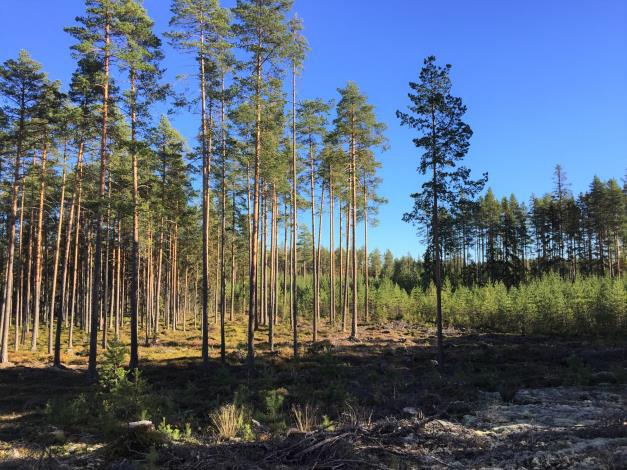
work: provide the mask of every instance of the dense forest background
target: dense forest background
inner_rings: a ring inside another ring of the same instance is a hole
[[[473,140],[473,121],[453,79],[453,66],[427,55],[407,89],[399,90],[397,115],[385,119],[356,82],[348,81],[320,97],[300,96],[308,45],[291,0],[238,0],[228,9],[217,0],[171,0],[168,31],[160,35],[141,0],[86,0],[75,21],[64,28],[72,41],[73,72],[67,82],[56,81],[28,50],[14,51],[0,63],[0,468],[331,468],[625,468],[627,292],[625,242],[627,238],[627,174],[601,180],[591,168],[588,187],[575,193],[561,164],[538,178],[545,181],[546,193],[528,196],[493,193],[487,168],[465,166]],[[415,228],[421,256],[399,256],[395,228],[383,225],[388,250],[368,241],[387,200],[381,184],[383,156],[399,160],[417,184],[398,218]],[[167,81],[164,66],[165,51],[186,56],[194,65],[193,74]],[[411,131],[412,154],[400,155],[388,142],[390,121]],[[178,115],[195,122],[189,139],[175,125]],[[512,162],[511,178],[525,161]]]
[[[433,285],[443,288],[444,323],[511,331],[614,334],[625,330],[624,240],[626,235],[627,183],[593,177],[587,192],[572,194],[564,168],[556,165],[550,192],[522,203],[514,194],[497,196],[490,190],[449,189],[458,196],[437,208],[437,219],[416,200],[415,212],[409,214],[427,248],[421,259],[368,250],[368,228],[376,223],[377,206],[386,202],[378,190],[378,152],[387,149],[384,126],[355,82],[342,86],[332,100],[299,98],[296,84],[308,48],[299,18],[288,19],[290,4],[288,0],[240,1],[231,11],[210,0],[173,1],[169,33],[163,39],[153,33],[154,23],[139,2],[88,0],[86,13],[65,29],[75,38],[76,69],[69,84],[50,80],[41,65],[24,50],[1,65],[0,164],[2,296],[2,362],[8,362],[8,352],[44,344],[60,365],[62,341],[71,351],[77,329],[89,336],[90,372],[95,373],[97,346],[129,333],[132,367],[137,365],[140,336],[146,345],[157,340],[161,330],[199,328],[203,332],[202,357],[208,361],[208,325],[220,323],[223,361],[225,347],[224,322],[248,318],[248,361],[254,361],[254,331],[268,326],[268,343],[273,348],[273,325],[288,321],[292,328],[294,355],[298,355],[299,334],[311,334],[314,341],[322,321],[358,337],[358,324],[393,318],[434,322]],[[197,77],[189,77],[191,93],[181,97],[162,78],[163,40],[197,59]],[[165,116],[154,112],[156,105],[173,113],[196,113],[199,118],[197,141],[187,142]],[[436,59],[428,58],[421,74],[422,85],[428,89],[428,71]],[[442,95],[451,100],[448,68],[441,68],[448,84]],[[457,130],[464,139],[473,134],[469,127]],[[460,123],[466,107],[451,101],[458,108]],[[468,142],[456,158],[464,157]],[[439,248],[435,262],[434,237]],[[440,262],[440,280],[434,275]]]

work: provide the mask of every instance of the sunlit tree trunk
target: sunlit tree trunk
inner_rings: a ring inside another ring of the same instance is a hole
[[[49,336],[48,353],[53,354],[53,317],[57,320],[56,331],[57,342],[60,346],[61,328],[63,319],[62,316],[62,300],[57,307],[56,296],[56,292],[58,273],[59,260],[61,245],[61,238],[63,225],[65,201],[66,172],[67,150],[67,141],[64,142],[63,161],[61,192],[59,210],[59,215],[55,245],[55,250],[53,266],[52,289],[50,305],[51,317],[49,323]],[[57,349],[55,347],[53,363],[56,366],[60,366],[60,356],[57,355]]]
[[[46,170],[48,147],[48,139],[47,132],[44,133],[43,148],[41,157],[40,174],[39,201],[37,212],[38,216],[35,242],[34,247],[34,282],[33,305],[33,326],[31,340],[31,351],[36,351],[37,347],[39,330],[41,303],[42,267],[43,246],[42,242],[43,234],[43,223],[44,205],[46,185]]]
[[[97,344],[98,322],[98,313],[100,305],[101,287],[102,238],[103,220],[102,211],[105,195],[105,183],[107,156],[107,135],[109,92],[110,35],[110,25],[108,17],[104,27],[105,44],[104,51],[104,69],[102,119],[100,150],[100,175],[98,201],[96,212],[96,234],[94,260],[92,282],[90,343],[88,367],[89,375],[93,380],[96,376]]]

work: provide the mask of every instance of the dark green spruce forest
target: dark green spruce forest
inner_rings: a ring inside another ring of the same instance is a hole
[[[574,192],[566,166],[556,161],[553,173],[544,174],[544,195],[497,194],[491,188],[490,170],[465,159],[473,144],[472,121],[446,58],[414,57],[416,77],[397,93],[396,116],[382,115],[356,81],[346,80],[320,97],[304,96],[299,88],[312,47],[291,0],[238,0],[226,7],[217,0],[169,0],[158,3],[170,20],[162,35],[141,0],[86,0],[76,3],[76,20],[66,26],[74,67],[69,82],[57,81],[28,50],[1,51],[0,75],[0,468],[224,469],[621,468],[627,465],[627,256],[627,177],[598,178],[591,160],[588,188]],[[399,159],[418,182],[398,217],[414,228],[421,256],[395,254],[391,232],[389,250],[369,245],[369,230],[386,230],[377,215],[389,202],[381,188],[383,164]],[[183,91],[165,78],[165,49],[195,64]],[[388,137],[391,125],[411,132],[414,154],[397,154]],[[177,116],[187,116],[196,126],[190,139],[174,124]]]

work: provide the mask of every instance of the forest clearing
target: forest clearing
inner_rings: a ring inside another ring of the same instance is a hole
[[[164,333],[157,343],[141,350],[144,387],[134,398],[113,393],[108,397],[121,413],[132,413],[133,406],[145,407],[160,431],[167,432],[170,441],[152,437],[144,441],[113,422],[89,414],[96,410],[84,401],[99,396],[86,379],[86,342],[67,358],[68,371],[48,368],[45,354],[21,353],[15,367],[0,369],[0,454],[5,462],[2,468],[92,468],[110,464],[112,468],[129,468],[140,459],[145,468],[443,468],[496,467],[539,468],[621,468],[626,462],[625,402],[627,397],[624,340],[557,339],[553,337],[479,333],[447,329],[447,355],[452,365],[442,374],[434,364],[435,342],[434,329],[397,322],[364,326],[362,339],[350,342],[345,335],[321,331],[327,340],[307,345],[300,361],[291,359],[290,330],[278,328],[275,353],[270,353],[260,340],[256,372],[250,375],[245,365],[245,329],[239,324],[226,329],[235,342],[227,351],[227,367],[219,365],[219,333],[212,327],[210,339],[211,367],[205,371],[197,354],[201,336],[192,330]],[[211,412],[232,396],[245,414],[246,432],[230,439],[215,433]],[[298,424],[295,413],[312,406],[307,427]]]
[[[61,2],[0,2],[0,17],[10,17],[0,32],[0,374],[0,468],[213,469],[356,469],[487,468],[627,468],[627,181],[625,154],[627,62],[599,55],[598,70],[587,66],[583,46],[606,52],[627,41],[627,4],[611,1],[602,9],[577,4],[572,19],[538,1],[530,18],[506,4],[481,7],[389,0],[390,5],[354,0],[88,0]],[[426,8],[437,21],[417,22]]]

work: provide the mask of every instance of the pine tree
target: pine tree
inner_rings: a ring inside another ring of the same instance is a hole
[[[418,171],[423,175],[430,174],[429,180],[422,185],[422,191],[411,195],[414,200],[414,210],[403,217],[405,221],[425,222],[429,228],[434,255],[434,281],[436,288],[436,310],[438,357],[439,366],[443,366],[442,303],[441,252],[439,217],[439,203],[455,206],[457,197],[461,192],[468,198],[481,189],[487,177],[476,181],[470,180],[470,170],[462,166],[457,167],[457,163],[465,157],[468,150],[472,129],[462,119],[466,111],[461,99],[451,95],[450,64],[443,67],[437,66],[435,56],[429,56],[425,61],[419,77],[419,82],[409,82],[412,92],[408,95],[411,102],[408,112],[396,111],[401,124],[415,129],[419,134],[414,140],[415,146],[423,150]]]
[[[255,141],[254,160],[252,165],[253,179],[251,239],[251,257],[249,277],[248,334],[248,342],[247,360],[250,367],[254,366],[254,324],[259,306],[257,295],[258,242],[261,201],[260,169],[262,149],[262,91],[264,68],[271,65],[276,66],[286,53],[286,45],[289,38],[284,16],[291,6],[292,0],[238,0],[233,10],[236,20],[233,29],[240,47],[250,55],[247,64],[250,71],[250,85],[253,90],[255,111]]]
[[[104,213],[104,207],[106,192],[107,153],[110,95],[110,69],[111,59],[119,54],[122,34],[122,21],[120,13],[120,2],[116,0],[86,0],[86,16],[76,18],[79,26],[69,27],[65,30],[80,42],[72,47],[78,57],[90,57],[102,64],[102,72],[99,77],[99,84],[102,91],[102,111],[100,141],[100,177],[98,191],[98,202],[95,209],[96,227],[91,299],[90,345],[88,371],[93,380],[96,376],[96,359],[97,349],[98,315],[101,305],[102,248]]]
[[[5,61],[0,69],[0,96],[3,101],[2,111],[6,119],[13,124],[14,129],[12,139],[15,144],[15,155],[13,163],[13,182],[11,190],[10,211],[7,220],[7,243],[8,253],[5,263],[5,281],[2,297],[0,330],[1,328],[0,363],[8,363],[9,317],[13,309],[13,286],[15,263],[16,230],[15,229],[18,206],[19,189],[21,177],[21,160],[25,153],[30,131],[30,122],[36,111],[46,80],[46,76],[41,70],[41,65],[31,59],[26,51],[21,51],[18,58]]]
[[[133,217],[131,262],[130,307],[131,344],[129,365],[130,369],[136,369],[138,365],[138,313],[139,303],[138,299],[139,283],[139,216],[138,139],[137,135],[138,129],[147,118],[148,106],[156,99],[161,97],[157,80],[161,74],[158,66],[158,62],[162,55],[160,48],[162,42],[153,32],[154,23],[142,5],[133,0],[125,0],[120,12],[123,19],[123,30],[125,46],[119,55],[124,68],[128,70],[130,87],[127,94],[127,101],[131,124],[131,137],[129,145],[129,150],[132,160],[132,195]]]
[[[211,102],[207,113],[207,69],[212,56],[212,44],[221,44],[220,39],[225,37],[228,31],[228,16],[226,10],[221,8],[217,0],[175,0],[171,6],[172,16],[170,25],[173,29],[167,35],[176,47],[194,54],[199,66],[199,81],[201,117],[201,134],[200,138],[202,163],[203,238],[202,285],[202,353],[203,363],[206,368],[209,364],[208,347],[208,313],[209,291],[209,262],[208,258],[210,221],[209,220],[209,177],[211,170],[211,158],[213,151],[213,119]]]
[[[317,341],[317,337],[319,310],[319,268],[316,253],[315,220],[315,193],[319,170],[320,158],[318,149],[324,140],[326,132],[327,116],[331,106],[320,99],[316,100],[306,100],[301,103],[298,110],[297,132],[303,145],[307,149],[309,172],[311,215],[312,257],[313,266],[312,271],[313,293],[312,332],[313,342]]]
[[[368,155],[372,148],[383,145],[384,140],[383,133],[385,126],[376,120],[373,106],[368,103],[366,98],[361,92],[355,83],[349,82],[345,88],[337,89],[342,99],[337,103],[334,135],[338,142],[342,142],[348,145],[348,158],[347,167],[350,180],[350,200],[349,198],[352,254],[351,252],[352,268],[351,338],[357,338],[357,263],[356,240],[357,210],[357,186],[358,176],[361,172],[358,163],[363,167],[364,162],[358,160],[358,156]]]

